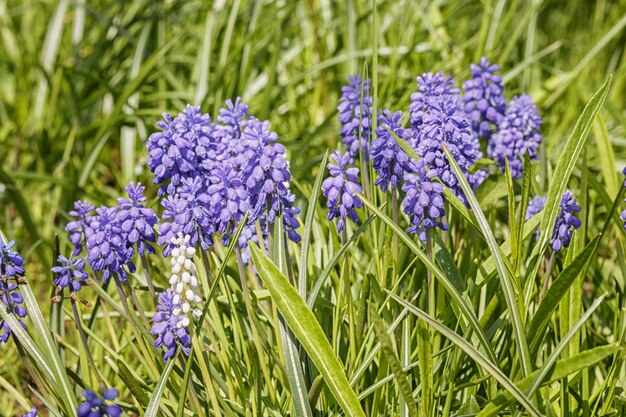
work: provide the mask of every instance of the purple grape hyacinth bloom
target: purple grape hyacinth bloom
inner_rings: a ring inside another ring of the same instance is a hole
[[[574,230],[579,228],[581,225],[581,221],[575,215],[575,213],[580,211],[581,209],[573,195],[572,191],[566,190],[563,195],[559,208],[560,212],[557,216],[550,243],[554,251],[556,252],[560,251],[563,247],[567,248],[569,246]]]
[[[418,128],[422,123],[423,116],[430,106],[430,100],[434,97],[448,95],[459,96],[459,89],[455,87],[455,81],[443,72],[433,73],[427,72],[417,77],[418,91],[411,94],[411,103],[409,107],[412,128]]]
[[[521,178],[523,171],[523,158],[527,150],[531,159],[538,159],[537,152],[543,138],[539,131],[542,121],[536,106],[530,96],[523,94],[510,102],[505,114],[498,126],[498,131],[493,135],[489,148],[490,157],[498,163],[501,172],[505,172],[505,156],[508,160],[512,178]]]
[[[164,255],[168,257],[173,248],[172,239],[180,233],[191,236],[190,245],[194,246],[199,242],[205,251],[213,245],[212,235],[215,232],[212,215],[210,211],[210,196],[206,192],[204,183],[200,177],[193,178],[182,178],[178,195],[166,197],[161,203],[165,209],[162,216],[163,221],[159,227],[159,236],[156,242],[160,245],[165,245]]]
[[[416,151],[420,158],[424,160],[428,168],[435,171],[438,178],[457,195],[462,202],[466,203],[465,197],[444,153],[442,145],[446,146],[464,173],[473,181],[469,183],[475,188],[478,185],[471,183],[484,178],[480,176],[471,176],[468,171],[482,155],[477,138],[470,128],[470,122],[460,108],[460,102],[458,98],[450,95],[443,95],[430,98],[430,106],[423,115],[421,125],[414,130]]]
[[[400,147],[393,136],[388,129],[401,139],[408,139],[412,137],[412,133],[410,129],[403,129],[400,120],[402,117],[402,112],[398,111],[392,114],[389,110],[385,110],[379,119],[379,125],[376,130],[376,134],[377,138],[373,141],[370,151],[370,156],[375,170],[378,176],[374,184],[380,187],[382,191],[387,191],[389,186],[394,190],[397,186],[398,180],[402,179],[409,163],[409,157]]]
[[[525,220],[527,221],[543,210],[544,209],[547,198],[546,196],[536,196],[529,201],[526,213]]]
[[[25,271],[23,267],[24,261],[17,251],[13,250],[15,242],[10,240],[6,245],[0,237],[0,299],[8,311],[15,314],[22,327],[27,328],[22,320],[27,315],[27,311],[23,305],[24,301],[23,297],[19,290],[18,285],[24,277]],[[0,345],[8,342],[12,330],[8,323],[0,317]]]
[[[36,407],[32,407],[30,411],[26,414],[22,414],[21,417],[37,417],[37,409]]]
[[[165,347],[164,360],[166,363],[173,355],[179,345],[185,354],[189,356],[191,341],[187,328],[179,325],[182,322],[184,315],[177,315],[173,313],[175,309],[180,308],[182,301],[177,304],[174,303],[174,298],[176,294],[171,288],[159,294],[159,304],[156,312],[153,317],[154,324],[150,330],[151,334],[158,336],[153,346],[160,347]]]
[[[158,218],[153,210],[143,205],[147,200],[144,194],[145,187],[138,183],[130,182],[125,188],[128,194],[128,198],[118,198],[118,207],[117,218],[120,223],[121,230],[125,234],[128,245],[133,246],[136,244],[140,255],[156,253],[150,242],[156,242],[154,227],[158,222]]]
[[[73,256],[77,256],[81,253],[86,240],[86,231],[89,227],[93,217],[90,213],[94,211],[95,206],[85,201],[76,201],[74,204],[74,210],[70,211],[69,215],[78,219],[67,223],[65,230],[69,232],[69,236],[70,242],[74,245],[74,249],[72,253]]]
[[[338,232],[343,232],[345,225],[345,220],[348,216],[354,223],[358,222],[358,216],[355,209],[361,208],[363,204],[356,194],[364,192],[358,182],[359,169],[355,167],[347,167],[350,163],[350,153],[348,152],[342,155],[339,151],[335,151],[331,157],[331,162],[326,165],[331,175],[323,181],[321,188],[324,194],[327,198],[327,206],[329,210],[328,220],[339,218],[336,228]]]
[[[487,140],[488,143],[500,120],[504,115],[506,107],[506,101],[503,95],[502,78],[496,73],[499,69],[498,64],[490,64],[487,58],[482,57],[479,64],[471,64],[470,69],[472,74],[472,78],[464,82],[463,87],[465,91],[463,96],[464,110],[472,122],[472,128],[477,135]]]
[[[417,233],[419,238],[423,242],[427,242],[427,229],[439,228],[446,231],[449,228],[440,219],[445,216],[444,202],[443,195],[444,189],[443,185],[433,180],[436,176],[436,170],[427,171],[423,160],[416,161],[412,160],[408,171],[404,176],[404,183],[401,189],[406,193],[402,203],[403,212],[410,216],[411,225],[406,231],[410,233]]]
[[[620,216],[622,220],[624,223],[624,230],[626,230],[626,210],[623,210]],[[623,175],[626,176],[626,167],[624,167],[622,171]],[[626,178],[623,183],[623,187],[626,187]],[[624,201],[626,202],[626,198]]]
[[[85,259],[81,258],[75,258],[70,260],[63,256],[58,256],[58,263],[60,264],[50,269],[55,275],[53,282],[56,288],[64,288],[69,287],[72,293],[76,293],[85,285],[85,281],[88,277],[88,274],[84,271]]]
[[[82,394],[86,401],[79,405],[77,411],[77,417],[118,417],[122,414],[122,409],[120,406],[113,404],[108,404],[118,397],[118,392],[115,388],[110,388],[103,393],[101,397],[93,391],[89,390],[83,390]]]
[[[338,118],[342,126],[340,133],[343,139],[344,144],[350,153],[351,159],[351,163],[362,151],[365,159],[369,156],[368,148],[372,132],[372,109],[373,99],[370,94],[371,84],[371,79],[363,81],[360,75],[349,77],[349,84],[342,88],[342,95],[339,101],[338,110],[339,114]]]

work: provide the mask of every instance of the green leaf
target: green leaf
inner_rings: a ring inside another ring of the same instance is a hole
[[[124,361],[117,359],[118,374],[122,381],[126,386],[129,390],[131,394],[139,403],[143,407],[147,406],[149,402],[149,398],[147,394],[143,389],[140,382],[134,376]]]
[[[145,413],[143,417],[155,417],[158,415],[161,402],[161,398],[168,380],[169,375],[173,368],[179,353],[179,350],[169,360],[161,375],[161,376],[156,386],[153,391]]]
[[[255,245],[251,243],[250,248],[254,264],[263,282],[271,294],[274,303],[296,337],[300,342],[323,377],[325,383],[346,415],[356,417],[366,417],[355,393],[350,386],[345,374],[343,367],[335,355],[323,331],[312,312],[307,307],[295,288],[289,284],[288,280],[263,252]]]
[[[542,415],[536,408],[517,386],[493,363],[488,360],[484,355],[459,335],[438,321],[431,317],[425,312],[407,302],[398,296],[386,290],[385,290],[392,298],[407,309],[447,338],[469,356],[488,373],[492,375],[512,396],[521,403],[531,415],[537,417]]]
[[[417,417],[418,413],[417,405],[413,397],[413,391],[401,364],[394,350],[391,339],[388,333],[385,325],[382,319],[378,314],[374,305],[369,305],[370,316],[377,339],[381,344],[383,352],[400,390],[401,395],[405,402],[411,416]],[[425,389],[422,380],[422,393],[429,392],[429,389]]]
[[[597,153],[600,160],[600,167],[602,174],[609,196],[612,198],[616,195],[619,185],[617,178],[617,172],[615,160],[615,156],[612,143],[608,133],[605,121],[601,114],[598,114],[593,125]]]
[[[578,276],[586,269],[586,265],[596,252],[601,236],[600,234],[590,242],[585,248],[559,275],[549,288],[541,302],[530,323],[527,333],[530,338],[529,343],[534,353],[539,346],[539,343],[544,335],[544,331],[549,322],[550,318],[558,305],[561,299],[575,281]]]
[[[512,325],[519,350],[522,367],[525,376],[532,371],[532,364],[524,330],[524,326],[517,298],[515,286],[510,276],[509,271],[501,251],[489,226],[489,224],[464,174],[445,145],[442,145],[443,149],[469,204],[472,209],[492,255],[496,265],[508,311],[512,319]]]

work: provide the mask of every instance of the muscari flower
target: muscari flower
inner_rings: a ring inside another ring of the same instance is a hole
[[[250,204],[252,211],[252,215],[248,222],[254,222],[262,215],[266,215],[268,224],[273,224],[278,216],[282,217],[284,229],[290,239],[295,242],[299,242],[300,237],[297,231],[299,224],[297,217],[299,209],[293,206],[295,199],[289,188],[291,177],[288,163],[285,157],[285,147],[277,141],[277,135],[269,129],[269,123],[254,119],[249,122],[242,135],[242,147],[239,158],[244,166],[242,173],[250,195]]]
[[[184,236],[182,234],[177,237],[172,239],[173,248],[171,254],[171,270],[172,274],[169,280],[172,289],[175,293],[172,301],[177,307],[173,309],[173,314],[183,317],[178,323],[178,327],[188,327],[190,322],[189,315],[195,318],[199,318],[201,314],[200,308],[202,300],[199,289],[199,282],[197,276],[197,270],[193,258],[196,251],[193,246],[189,246],[190,238],[188,235]]]
[[[179,325],[185,317],[173,313],[174,311],[181,308],[182,300],[174,304],[175,291],[170,288],[159,294],[159,304],[156,312],[153,317],[154,324],[149,332],[157,337],[154,343],[154,347],[165,347],[164,360],[166,363],[174,354],[179,345],[185,354],[189,355],[190,351],[191,339],[188,333],[188,328],[181,325]]]
[[[326,178],[321,185],[322,192],[327,198],[327,206],[329,210],[328,221],[338,217],[337,227],[337,232],[343,232],[345,225],[345,220],[348,216],[354,223],[358,222],[357,208],[361,208],[363,204],[356,194],[363,192],[361,187],[358,183],[358,177],[359,169],[355,167],[349,167],[350,161],[350,153],[347,152],[342,155],[338,150],[331,155],[331,161],[327,165],[331,177]]]
[[[624,223],[624,228],[626,231],[626,210],[623,210],[621,213],[621,218]],[[622,172],[626,177],[626,167],[624,167]],[[626,178],[623,183],[623,186],[626,187]],[[626,199],[624,200],[625,202],[626,200]]]
[[[97,209],[90,226],[86,231],[87,239],[87,247],[88,253],[87,260],[93,271],[103,271],[103,279],[106,283],[112,274],[118,274],[121,281],[126,281],[128,278],[126,266],[130,272],[135,272],[135,266],[132,260],[134,252],[133,247],[128,245],[127,236],[123,231],[120,223],[117,217],[117,208],[102,206]]]
[[[140,255],[144,255],[145,253],[154,254],[154,249],[149,242],[155,242],[154,226],[158,223],[158,218],[153,210],[143,205],[147,200],[144,194],[145,187],[138,183],[130,182],[125,188],[128,194],[128,198],[118,198],[118,207],[117,218],[120,223],[121,230],[126,236],[127,244],[131,246],[137,245],[138,251]]]
[[[403,212],[409,215],[412,226],[406,230],[410,233],[417,233],[419,238],[422,242],[426,242],[428,229],[439,228],[446,231],[449,227],[440,220],[445,216],[443,193],[444,189],[443,185],[433,180],[436,176],[436,170],[427,171],[424,160],[416,161],[412,160],[407,171],[404,176],[404,181],[402,189],[406,194],[402,202]]]
[[[74,204],[74,210],[69,212],[70,216],[77,218],[77,219],[67,223],[65,230],[69,232],[69,236],[70,242],[74,245],[74,249],[71,255],[76,256],[80,254],[85,243],[86,239],[85,231],[89,226],[93,218],[94,217],[90,214],[95,209],[94,205],[89,203],[86,201],[76,201]]]
[[[469,170],[481,156],[478,140],[470,127],[470,122],[461,109],[459,99],[451,95],[442,95],[429,98],[430,107],[424,112],[421,125],[414,130],[416,151],[429,169],[435,171],[435,175],[465,203],[466,199],[444,153],[442,145],[446,146],[457,163],[468,178],[470,184],[476,189],[478,181],[483,180],[484,176],[477,175],[473,176],[469,174]]]
[[[213,245],[212,235],[215,231],[212,214],[210,210],[210,197],[207,193],[202,178],[196,177],[192,178],[182,178],[177,195],[166,197],[161,203],[165,209],[162,216],[163,221],[159,227],[159,236],[156,242],[160,245],[165,245],[164,255],[168,256],[173,248],[172,239],[176,237],[181,233],[190,236],[190,243],[192,247],[199,243],[205,251]]]
[[[572,191],[566,190],[563,195],[559,207],[559,212],[557,215],[550,239],[550,244],[555,252],[559,252],[563,247],[567,248],[571,241],[573,231],[581,226],[581,221],[576,217],[575,213],[580,211],[581,209],[573,195]],[[532,199],[529,203],[527,210],[526,220],[530,219],[545,207],[546,197],[539,196]]]
[[[26,414],[22,414],[22,416],[20,417],[37,417],[37,409],[36,407],[32,407],[30,411]]]
[[[373,100],[370,94],[371,84],[371,80],[362,81],[361,76],[349,76],[349,84],[342,88],[342,95],[339,101],[338,111],[339,113],[339,120],[342,126],[340,133],[343,139],[344,144],[350,153],[351,161],[363,151],[364,158],[368,158],[368,146],[371,135],[372,120],[372,106]]]
[[[496,73],[499,69],[498,64],[490,64],[486,57],[482,57],[478,65],[472,64],[470,68],[472,74],[472,78],[464,82],[463,87],[465,91],[463,98],[464,110],[472,122],[472,128],[477,135],[487,140],[488,143],[500,120],[504,115],[506,107],[506,101],[503,95],[502,78]]]
[[[81,258],[68,259],[63,256],[58,256],[58,265],[53,267],[51,270],[55,276],[53,282],[59,293],[61,289],[68,287],[72,293],[77,293],[85,285],[87,285],[86,281],[89,275],[84,271],[85,259]]]
[[[0,299],[3,303],[8,311],[14,313],[22,327],[27,328],[21,319],[26,318],[27,312],[23,305],[24,301],[22,294],[19,291],[18,284],[22,282],[25,271],[23,267],[24,262],[18,252],[13,249],[14,241],[11,241],[6,244],[0,238]],[[12,329],[7,322],[0,318],[0,344],[6,343],[12,333]]]
[[[104,392],[101,397],[93,391],[89,390],[83,390],[82,394],[86,401],[79,405],[77,411],[77,417],[117,417],[121,415],[122,409],[119,405],[109,404],[118,397],[118,393],[116,389],[111,388]]]
[[[527,150],[531,159],[538,159],[537,150],[541,143],[543,137],[539,131],[542,121],[536,106],[528,95],[523,94],[510,102],[505,114],[498,126],[498,130],[492,137],[489,149],[490,157],[498,163],[501,171],[505,172],[505,156],[508,160],[512,178],[521,178],[523,171],[523,158]]]
[[[402,112],[398,111],[394,113],[385,110],[379,119],[376,134],[377,138],[373,142],[370,151],[370,156],[374,168],[378,176],[375,182],[383,192],[387,190],[390,185],[393,190],[397,187],[398,180],[402,178],[409,163],[409,158],[406,153],[402,150],[389,130],[401,139],[406,140],[412,137],[412,133],[410,129],[403,129],[400,120],[402,117]]]
[[[418,128],[422,123],[423,116],[430,106],[430,100],[434,97],[448,95],[458,96],[460,90],[455,87],[455,81],[443,72],[433,73],[427,72],[417,77],[418,91],[411,94],[411,103],[409,107],[411,124],[414,128]]]

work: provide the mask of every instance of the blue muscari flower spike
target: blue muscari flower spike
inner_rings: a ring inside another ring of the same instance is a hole
[[[385,110],[379,118],[376,134],[377,138],[372,143],[370,151],[370,156],[374,168],[378,176],[375,182],[381,189],[382,191],[386,191],[390,186],[394,190],[397,186],[398,180],[401,180],[409,163],[409,158],[405,152],[400,148],[389,129],[397,136],[405,141],[413,136],[410,129],[404,129],[401,124],[402,112],[398,111],[392,114],[389,110]]]
[[[505,114],[498,126],[498,130],[493,136],[488,148],[489,156],[497,162],[501,171],[505,172],[505,156],[508,160],[511,172],[513,178],[521,178],[523,171],[523,159],[527,150],[531,159],[538,159],[537,150],[541,143],[543,137],[539,131],[542,121],[536,106],[530,96],[523,94],[510,102]]]
[[[149,151],[149,157],[147,162],[154,175],[153,183],[162,185],[158,194],[174,194],[183,178],[196,175],[201,161],[211,155],[216,155],[217,144],[213,134],[215,127],[210,121],[209,115],[201,113],[199,106],[187,105],[184,111],[174,118],[165,112],[163,115],[164,120],[157,123],[161,131],[153,133],[149,138],[147,146]]]
[[[442,144],[445,144],[457,163],[465,174],[473,187],[477,187],[477,181],[484,180],[484,176],[469,175],[469,170],[482,155],[479,148],[478,139],[472,131],[470,126],[470,122],[461,109],[459,99],[451,95],[441,95],[429,98],[429,107],[422,117],[422,124],[414,130],[416,152],[425,163],[428,168],[435,171],[435,175],[465,203],[466,199],[444,153]]]
[[[321,188],[324,194],[327,198],[327,206],[329,210],[328,221],[338,217],[337,228],[337,232],[342,232],[345,227],[345,219],[349,217],[354,223],[358,222],[357,208],[361,208],[363,204],[356,194],[363,192],[361,187],[358,183],[358,177],[359,169],[355,167],[349,167],[350,161],[350,153],[348,152],[342,155],[338,150],[331,155],[331,161],[326,165],[331,175],[323,181]]]
[[[15,241],[10,241],[6,245],[0,237],[0,299],[8,311],[15,314],[22,327],[27,328],[21,319],[26,318],[27,312],[23,305],[24,301],[23,297],[19,290],[18,285],[24,278],[25,271],[23,267],[24,262],[20,255],[13,248]],[[11,327],[0,316],[0,345],[8,342],[9,337],[12,333]]]
[[[411,94],[411,103],[409,107],[412,128],[418,128],[422,123],[423,116],[430,106],[430,102],[433,97],[449,95],[459,96],[459,89],[455,87],[455,81],[443,72],[433,73],[427,72],[417,77],[418,91]]]
[[[58,256],[58,265],[50,269],[56,275],[53,282],[56,288],[60,289],[68,287],[72,293],[77,293],[85,285],[87,285],[86,281],[89,275],[84,271],[85,259],[81,258],[76,258],[70,260],[63,256]]]
[[[236,159],[243,166],[242,171],[246,186],[249,190],[252,215],[248,222],[254,222],[260,216],[265,214],[268,224],[273,224],[277,217],[282,217],[284,229],[290,239],[295,242],[299,241],[300,237],[297,231],[299,224],[297,217],[299,209],[293,206],[295,199],[289,188],[291,177],[288,163],[285,157],[286,148],[277,141],[277,135],[269,129],[269,123],[251,119],[243,132],[241,148]]]
[[[563,247],[567,248],[571,241],[573,231],[581,226],[581,221],[576,217],[575,213],[580,211],[581,209],[573,195],[572,191],[566,190],[563,195],[559,207],[559,212],[557,215],[550,240],[550,244],[555,252],[559,252]],[[526,221],[544,209],[547,197],[541,196],[537,196],[530,201],[527,210]]]
[[[443,194],[444,188],[442,184],[433,180],[437,174],[435,170],[427,171],[423,158],[418,161],[412,160],[407,171],[404,176],[404,182],[402,188],[405,194],[402,204],[403,212],[410,217],[411,226],[406,230],[410,233],[417,233],[419,238],[422,242],[426,242],[428,229],[440,228],[442,230],[448,230],[447,225],[441,221],[445,214]]]
[[[182,301],[175,305],[174,300],[175,292],[170,288],[158,295],[159,303],[156,312],[153,317],[154,324],[150,330],[151,334],[157,336],[154,346],[159,347],[163,347],[167,350],[164,354],[164,361],[166,362],[175,354],[177,346],[180,346],[185,354],[189,356],[191,341],[187,328],[179,325],[185,316],[174,314],[174,310],[181,307]]]
[[[626,210],[623,210],[620,216],[622,220],[624,223],[624,230],[626,230]],[[625,177],[626,175],[626,167],[624,167],[622,172]],[[626,187],[626,178],[623,183],[623,186]],[[624,201],[626,202],[626,198]]]
[[[463,87],[465,91],[463,97],[464,109],[472,123],[472,128],[478,136],[483,138],[489,141],[495,129],[504,115],[506,107],[506,101],[503,95],[502,78],[496,73],[499,69],[498,64],[491,64],[485,57],[481,57],[479,65],[473,64],[470,67],[472,78],[464,82]]]
[[[154,254],[154,249],[150,243],[156,241],[154,227],[158,222],[158,218],[153,209],[143,206],[147,200],[144,194],[145,187],[138,183],[130,182],[125,188],[128,194],[128,198],[118,198],[118,207],[117,218],[120,223],[121,230],[126,236],[127,244],[131,246],[137,245],[138,251],[140,255],[144,255],[145,253]]]
[[[344,144],[350,153],[351,161],[360,154],[361,149],[365,158],[369,157],[368,147],[372,132],[372,108],[373,100],[370,94],[371,84],[371,79],[363,81],[360,75],[349,77],[349,84],[342,88],[342,95],[339,101],[338,110],[339,114],[338,118],[342,126],[340,133],[343,139]]]
[[[162,222],[159,226],[159,236],[156,242],[160,245],[166,245],[164,249],[164,255],[169,256],[173,247],[171,239],[181,234],[190,236],[190,246],[194,246],[199,242],[205,251],[213,245],[212,235],[215,231],[210,206],[210,197],[201,177],[182,178],[177,195],[166,197],[161,203],[165,209],[162,216]]]
[[[133,247],[128,245],[127,237],[123,231],[117,216],[117,207],[110,207],[102,206],[96,209],[96,214],[93,218],[90,227],[86,230],[88,255],[87,260],[93,271],[103,271],[103,279],[106,283],[112,274],[118,274],[121,281],[125,281],[129,278],[125,267],[131,272],[135,272],[135,266],[132,260],[134,252]]]
[[[26,414],[22,414],[22,416],[20,417],[37,417],[37,409],[36,407],[32,407],[30,411]]]
[[[86,201],[76,201],[74,204],[74,210],[70,211],[69,214],[77,219],[67,223],[65,230],[69,232],[69,236],[70,242],[74,245],[74,249],[72,253],[73,256],[78,256],[81,252],[86,241],[86,237],[85,233],[93,218],[91,214],[95,209],[94,205],[89,203]]]
[[[226,143],[235,141],[240,138],[249,118],[247,115],[248,105],[242,101],[240,97],[237,97],[234,104],[229,98],[225,103],[227,108],[222,108],[217,119],[221,124],[216,127],[216,135],[222,142]]]
[[[122,412],[122,408],[120,406],[110,403],[118,397],[118,393],[116,389],[112,388],[104,392],[101,397],[93,391],[89,390],[83,390],[82,394],[86,401],[79,405],[77,411],[77,417],[119,417]]]

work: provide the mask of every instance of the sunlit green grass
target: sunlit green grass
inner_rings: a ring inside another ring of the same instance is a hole
[[[162,112],[176,113],[191,102],[215,116],[225,100],[241,95],[257,118],[267,119],[287,147],[303,222],[312,243],[304,264],[300,245],[289,245],[297,282],[303,274],[307,296],[319,284],[319,296],[312,310],[368,416],[410,415],[390,353],[395,353],[418,404],[423,397],[417,345],[420,320],[392,299],[387,290],[409,301],[422,287],[428,270],[402,239],[397,252],[389,250],[394,234],[370,208],[371,219],[339,257],[340,241],[320,199],[309,209],[315,180],[326,149],[335,150],[340,142],[336,110],[340,89],[350,74],[363,73],[374,79],[378,109],[406,110],[419,73],[444,70],[460,81],[469,77],[468,65],[484,55],[501,66],[508,98],[525,91],[533,95],[544,119],[541,161],[532,167],[531,195],[546,194],[553,182],[557,163],[586,103],[613,73],[612,87],[591,127],[590,136],[572,166],[569,182],[583,208],[583,224],[570,251],[557,258],[553,274],[555,279],[600,232],[604,232],[585,276],[577,277],[576,291],[568,294],[576,320],[605,292],[607,296],[559,358],[554,373],[569,366],[566,359],[586,350],[624,342],[624,235],[619,218],[620,206],[608,217],[622,184],[621,168],[626,164],[626,1],[379,1],[375,6],[369,1],[204,2],[200,1],[70,1],[0,2],[0,230],[16,242],[27,263],[28,279],[53,332],[61,342],[61,357],[73,373],[81,351],[70,316],[50,307],[51,281],[49,270],[56,250],[69,251],[64,229],[73,200],[87,199],[96,204],[111,204],[129,180],[151,184],[145,142]],[[253,291],[261,336],[253,337],[236,267],[231,257],[207,317],[206,345],[213,349],[191,370],[199,391],[207,371],[211,377],[199,405],[188,392],[184,414],[209,414],[207,408],[219,409],[222,415],[294,415],[289,375],[285,368],[276,309],[269,309],[267,285]],[[498,278],[483,271],[482,266],[496,267],[483,230],[453,210],[450,231],[435,246],[442,250],[437,266],[453,276],[490,342],[497,364],[516,383],[522,376],[514,330],[504,299],[490,304],[502,290]],[[547,415],[600,415],[623,404],[626,379],[619,351],[597,351],[602,358],[591,367],[539,389],[532,402]],[[108,383],[119,388],[123,401],[136,410],[145,407],[120,376],[125,365],[148,397],[156,385],[162,366],[136,346],[130,326],[123,326],[116,294],[103,308],[93,326],[92,349]],[[434,329],[425,327],[434,346],[430,401],[451,413],[475,400],[482,406],[505,391],[478,363]],[[2,347],[0,370],[0,416],[25,412],[42,389],[21,364],[13,343]],[[478,200],[497,245],[510,238],[506,180],[501,175],[493,190],[478,191]],[[318,380],[314,364],[305,358],[305,390],[316,400],[312,406],[314,415],[343,415],[333,392]],[[552,312],[531,361],[538,371],[565,335],[562,308]],[[438,310],[427,312],[462,336],[468,333],[441,287],[437,287]],[[165,415],[177,415],[183,372],[176,363],[164,394]],[[528,284],[522,320],[527,326],[536,311],[544,266],[538,265],[540,277]],[[381,339],[366,308],[368,299],[384,326],[397,326],[380,354],[375,345]],[[153,256],[151,265],[158,285],[167,286],[168,262]],[[530,236],[519,251],[526,272],[535,243]],[[220,247],[210,259],[214,272],[223,265],[226,250]],[[92,386],[89,371],[83,365],[72,378]],[[467,338],[474,348],[483,350],[476,335]],[[98,293],[93,288],[86,296],[94,301]],[[388,198],[379,193],[376,207]],[[519,183],[514,190],[518,200],[522,190]],[[304,221],[310,209],[312,222]]]

